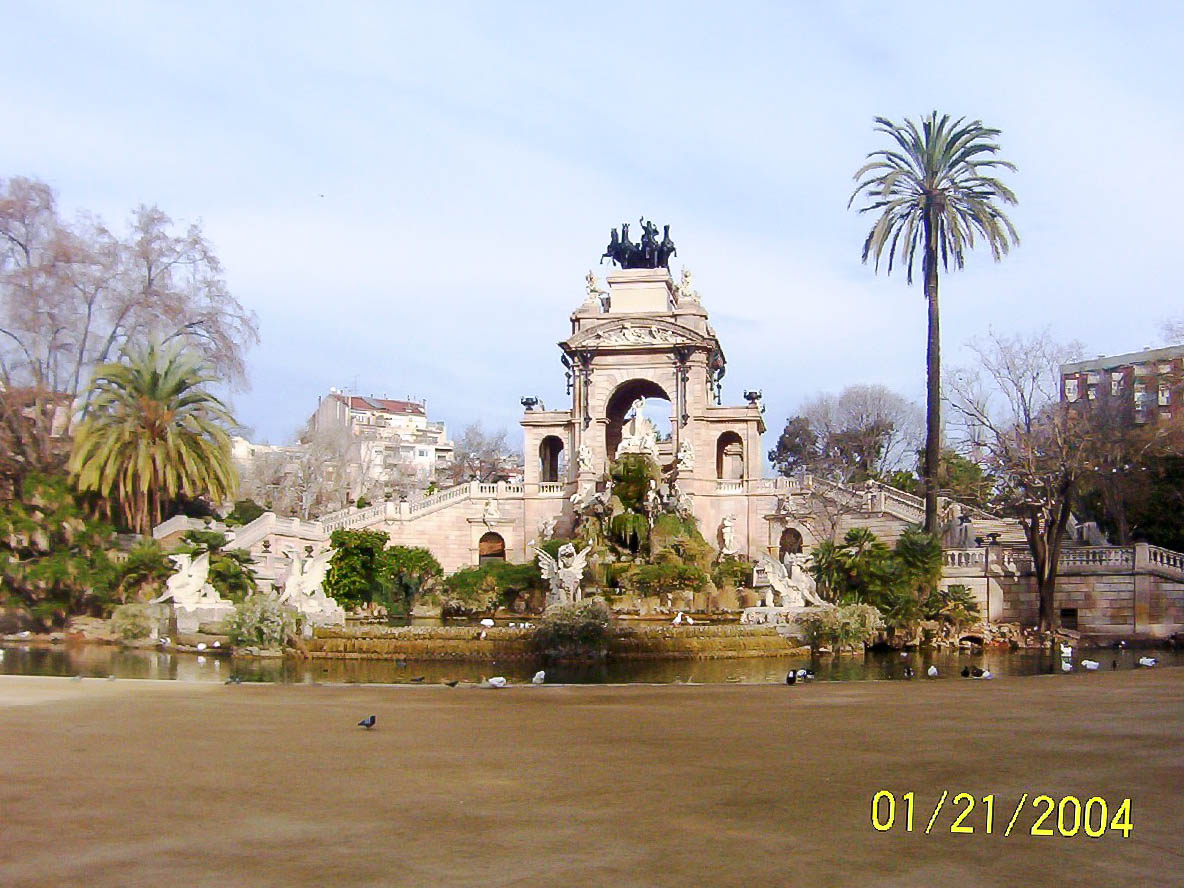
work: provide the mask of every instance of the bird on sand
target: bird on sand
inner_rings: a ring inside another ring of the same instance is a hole
[[[982,672],[981,678],[986,679],[991,679],[994,677],[988,668]]]
[[[794,670],[790,669],[787,674],[786,679],[786,684],[791,686],[795,684],[797,680],[797,676]]]
[[[443,683],[446,685],[453,688],[457,686],[459,682],[458,680],[448,680]]]
[[[501,676],[495,676],[487,680],[487,684],[491,687],[496,688],[503,688],[507,686],[508,682],[506,678]]]
[[[936,666],[931,665],[927,670],[927,676],[931,678],[936,678],[938,675],[938,670]]]
[[[114,674],[110,674],[106,677],[108,681],[114,681],[116,680],[116,676]]]
[[[83,677],[81,674],[76,674],[78,675],[74,675],[71,679],[73,681],[81,681]]]
[[[540,670],[536,672],[532,678],[532,684],[537,685],[544,684],[545,680],[545,670]]]
[[[976,678],[980,678],[984,676],[985,672],[982,668],[976,666],[971,668],[971,675]]]
[[[416,683],[423,683],[425,680],[425,676],[418,676],[410,679],[411,682]]]
[[[359,722],[357,726],[362,726],[368,730],[374,727],[376,720],[376,715],[371,714]]]
[[[1157,659],[1152,657],[1141,657],[1138,661],[1138,666],[1146,668],[1151,668],[1157,665]]]
[[[1097,671],[1100,665],[1096,660],[1085,659],[1080,662],[1083,668],[1089,671]]]
[[[968,666],[964,666],[960,673],[963,678],[969,678],[971,674],[970,668]]]

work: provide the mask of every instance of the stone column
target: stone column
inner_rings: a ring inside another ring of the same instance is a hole
[[[1133,619],[1132,634],[1137,635],[1139,631],[1149,632],[1151,628],[1150,600],[1152,580],[1149,572],[1150,562],[1149,544],[1144,542],[1134,544],[1132,575],[1132,605]]]

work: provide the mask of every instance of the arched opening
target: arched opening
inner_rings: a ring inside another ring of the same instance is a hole
[[[478,554],[478,561],[480,565],[496,561],[505,561],[505,542],[500,534],[493,532],[487,532],[479,539]]]
[[[673,406],[665,390],[652,380],[636,379],[621,384],[610,397],[606,409],[606,453],[609,459],[614,459],[622,439],[627,417],[632,417],[634,404],[640,398],[645,400],[643,409],[645,418],[652,422],[655,428],[659,452],[665,455],[667,451],[671,451],[671,438]]]
[[[739,434],[733,431],[727,431],[720,435],[717,442],[716,464],[717,468],[717,478],[724,480],[741,480],[744,476],[744,462],[743,443]]]
[[[558,436],[548,435],[541,440],[539,447],[539,461],[540,481],[544,483],[561,481],[564,467],[563,462],[564,443]]]
[[[780,536],[778,556],[780,561],[784,561],[786,556],[792,554],[800,554],[803,549],[803,538],[801,534],[797,529],[791,528],[786,528]]]

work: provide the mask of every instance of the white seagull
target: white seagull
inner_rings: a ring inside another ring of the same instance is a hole
[[[1088,659],[1081,660],[1081,666],[1088,671],[1094,671],[1098,669],[1100,664],[1096,661]]]
[[[207,648],[207,644],[203,642],[199,642],[196,646],[197,651],[205,651]]]
[[[487,680],[490,687],[497,688],[504,688],[508,684],[506,677],[496,676]]]
[[[491,628],[495,625],[494,620],[489,618],[485,618],[480,621],[480,625],[481,625],[487,628]]]
[[[545,681],[545,670],[538,670],[532,678],[532,684],[537,685],[542,685]]]
[[[938,675],[938,670],[936,666],[931,665],[927,670],[928,677],[932,678],[936,678]]]
[[[1153,667],[1157,665],[1157,659],[1152,657],[1140,657],[1137,664],[1142,667],[1149,668]]]
[[[675,617],[672,622],[673,625],[679,625],[683,622],[684,616],[683,612],[679,611]]]

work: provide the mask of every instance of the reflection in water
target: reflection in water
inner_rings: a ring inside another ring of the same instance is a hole
[[[516,682],[527,682],[537,669],[546,668],[548,683],[781,683],[789,668],[813,668],[819,680],[878,680],[903,678],[906,665],[922,676],[930,665],[936,665],[942,677],[957,678],[964,665],[984,667],[997,675],[1029,675],[1060,671],[1060,657],[1044,651],[928,652],[910,653],[906,658],[895,652],[870,652],[862,656],[788,657],[737,659],[676,659],[620,661],[592,664],[546,664],[530,660],[483,662],[360,660],[235,659],[93,645],[48,647],[17,644],[3,649],[0,674],[82,676],[197,681],[223,681],[234,675],[246,681],[296,683],[409,683],[420,677],[426,685],[454,680],[479,681],[484,676],[502,675]],[[1075,658],[1093,657],[1107,670],[1115,661],[1119,669],[1131,669],[1146,651],[1101,649],[1090,652],[1082,648]],[[1161,666],[1184,665],[1184,652],[1154,651]]]

